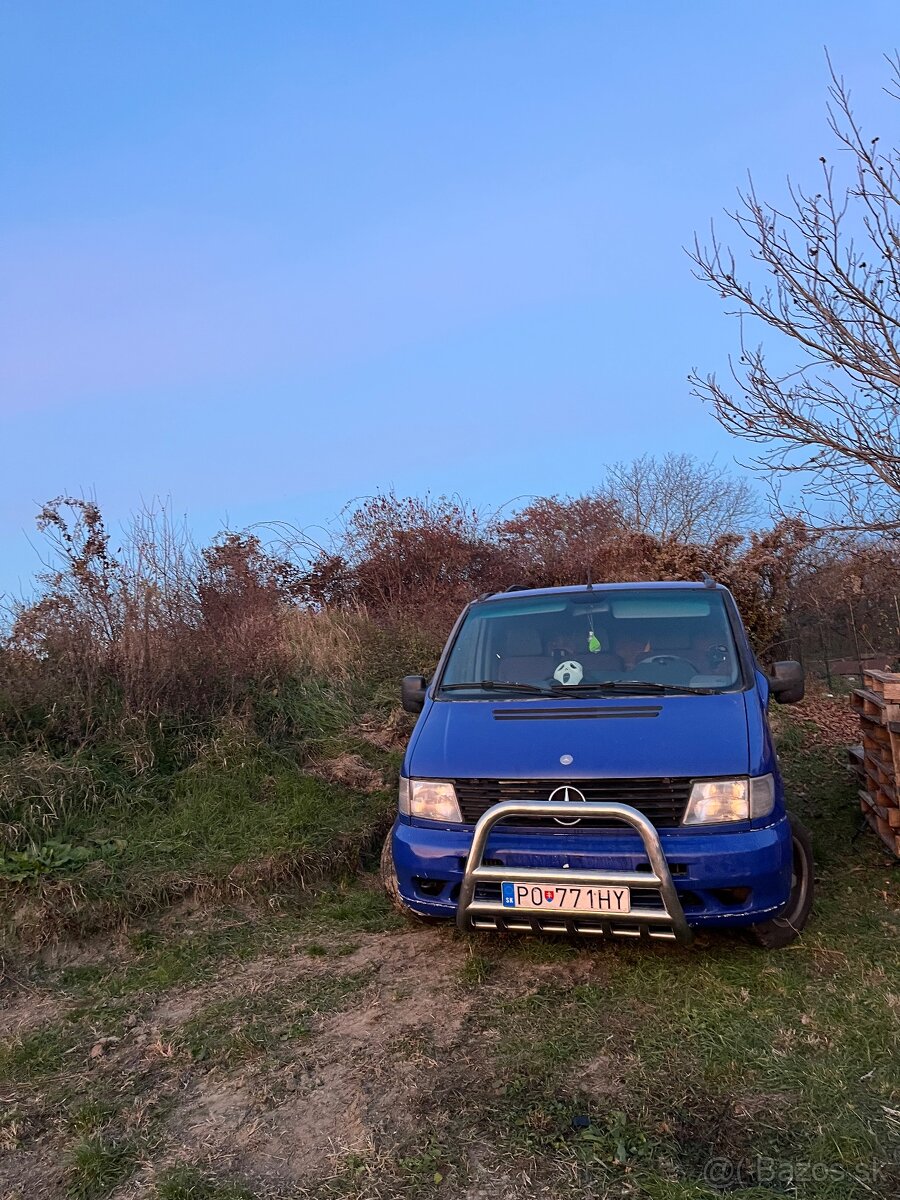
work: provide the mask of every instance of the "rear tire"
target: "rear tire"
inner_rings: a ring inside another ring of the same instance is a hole
[[[392,907],[398,912],[410,919],[423,924],[440,923],[442,919],[417,913],[404,902],[400,893],[398,880],[393,855],[393,831],[389,831],[383,845],[380,861],[380,872],[383,885]]]
[[[751,927],[751,933],[759,945],[770,950],[783,948],[796,940],[806,925],[812,908],[814,889],[814,864],[810,833],[796,818],[789,816],[792,840],[793,865],[791,894],[784,911],[777,917]]]

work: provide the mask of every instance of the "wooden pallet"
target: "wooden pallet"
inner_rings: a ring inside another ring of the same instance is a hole
[[[849,767],[855,773],[860,785],[858,793],[861,810],[867,822],[893,853],[900,858],[900,674],[878,671],[865,671],[864,676],[865,687],[852,692],[851,703],[859,718],[862,743],[848,751]]]
[[[895,701],[900,702],[900,673],[895,673],[880,671],[866,670],[863,674],[865,687],[881,696],[887,701]]]
[[[892,803],[897,803],[897,794],[895,786],[896,777],[891,767],[876,759],[870,759],[866,765],[866,776],[873,786],[873,790],[880,791],[884,793]]]
[[[873,801],[868,792],[860,791],[860,807],[868,823],[894,855],[900,858],[900,823],[892,825],[890,821],[884,814],[892,811],[884,808]]]
[[[856,689],[851,696],[851,704],[860,715],[883,724],[900,722],[900,702],[891,702],[882,695],[870,689]]]
[[[900,829],[900,807],[898,807],[893,789],[889,792],[873,786],[869,780],[869,787],[860,790],[866,797],[870,808],[874,810],[891,828]]]

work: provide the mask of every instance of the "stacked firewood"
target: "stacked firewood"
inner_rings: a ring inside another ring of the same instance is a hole
[[[900,857],[900,673],[864,671],[864,688],[854,691],[851,698],[860,722],[862,743],[850,749],[850,760],[860,782],[859,797],[862,811],[866,819],[894,854]]]

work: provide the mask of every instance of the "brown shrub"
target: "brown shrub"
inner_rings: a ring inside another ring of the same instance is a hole
[[[367,498],[345,514],[335,548],[316,554],[304,578],[309,598],[317,605],[361,606],[379,618],[412,619],[421,627],[445,632],[463,605],[476,594],[512,583],[512,558],[496,539],[490,527],[475,510],[447,497],[400,497],[390,492]]]
[[[611,581],[622,577],[622,571],[633,558],[626,529],[617,510],[611,502],[594,494],[573,498],[548,497],[535,499],[519,512],[496,526],[496,536],[508,555],[516,583],[537,587],[560,586],[585,581],[592,576],[595,581]]]
[[[115,551],[98,507],[90,501],[62,497],[43,506],[37,523],[49,542],[55,567],[41,575],[39,599],[16,607],[8,637],[0,649],[0,728],[10,739],[57,753],[89,745],[116,726],[116,740],[132,747],[136,771],[155,760],[151,729],[236,718],[253,724],[253,712],[262,711],[272,736],[292,735],[299,721],[315,722],[314,706],[334,724],[337,710],[321,689],[363,692],[368,710],[387,714],[396,703],[396,678],[407,672],[430,674],[458,611],[475,596],[515,584],[547,586],[585,582],[698,578],[704,570],[731,587],[758,646],[775,641],[790,601],[807,533],[800,522],[786,522],[758,535],[727,534],[700,547],[629,530],[607,496],[537,499],[504,520],[487,520],[455,499],[402,498],[390,493],[363,501],[348,512],[335,548],[312,550],[312,561],[267,549],[254,533],[225,533],[200,551],[165,510],[146,510],[134,520]],[[297,681],[308,680],[313,691],[298,697]]]
[[[789,520],[761,533],[727,532],[700,545],[629,529],[610,496],[596,492],[582,496],[537,498],[506,519],[488,521],[455,500],[400,498],[392,493],[368,499],[349,513],[335,549],[318,552],[303,579],[308,595],[317,603],[342,610],[361,606],[407,650],[407,670],[428,670],[460,609],[479,594],[503,589],[511,584],[535,587],[560,586],[588,581],[698,580],[705,571],[733,589],[753,639],[762,647],[775,639],[788,604],[799,556],[807,540],[803,523]],[[409,654],[410,630],[417,630],[427,641],[427,653]]]

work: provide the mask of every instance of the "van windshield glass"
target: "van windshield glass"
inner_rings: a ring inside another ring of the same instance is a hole
[[[593,690],[640,691],[643,684],[648,692],[668,687],[675,691],[724,691],[740,685],[740,663],[721,591],[706,589],[595,589],[588,591],[486,601],[472,606],[450,654],[440,683],[448,698],[501,692],[504,683],[530,685],[553,694],[583,694]]]

